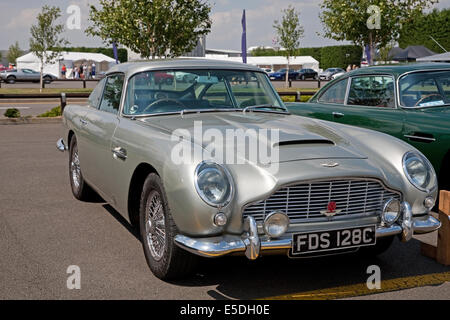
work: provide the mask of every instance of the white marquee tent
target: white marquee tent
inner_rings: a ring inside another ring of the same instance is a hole
[[[287,58],[283,56],[247,56],[247,62],[248,64],[257,66],[261,68],[270,68],[275,71],[281,68],[285,68],[287,64]],[[290,58],[290,64],[294,69],[307,68],[314,69],[315,71],[319,71],[319,62],[311,56],[297,56]],[[224,60],[225,61],[242,62],[242,57],[230,57],[226,55],[206,54],[205,58],[210,59]]]
[[[44,72],[59,77],[61,76],[61,69],[64,63],[67,69],[67,77],[72,78],[72,70],[75,66],[79,66],[85,63],[88,65],[96,64],[96,73],[107,71],[116,63],[115,59],[99,53],[73,52],[61,52],[59,59],[55,63],[49,64],[45,64],[44,68]],[[17,59],[17,69],[31,69],[40,72],[41,63],[40,63],[39,59],[31,52],[22,56]]]

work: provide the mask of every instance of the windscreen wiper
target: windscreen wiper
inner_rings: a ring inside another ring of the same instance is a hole
[[[245,107],[243,110],[243,114],[244,113],[248,111],[262,111],[262,112],[266,111],[270,112],[274,112],[275,111],[263,110],[260,109],[269,109],[282,110],[282,113],[289,113],[289,111],[285,108],[280,106],[276,106],[269,104],[265,104],[263,105],[258,105]]]

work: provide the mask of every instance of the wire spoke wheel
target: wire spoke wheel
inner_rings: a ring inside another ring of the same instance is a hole
[[[146,239],[150,252],[153,258],[157,261],[161,260],[163,256],[166,245],[166,228],[165,223],[164,210],[160,194],[154,189],[149,195],[147,199],[145,223]]]
[[[73,185],[73,186],[76,190],[75,189],[76,193],[79,190],[81,182],[81,172],[77,146],[76,148],[76,145],[73,151],[72,158],[70,163],[70,167]]]

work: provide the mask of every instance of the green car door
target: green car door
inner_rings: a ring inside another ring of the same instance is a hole
[[[346,103],[341,105],[337,106],[333,112],[333,120],[337,122],[384,132],[401,139],[403,138],[403,128],[405,120],[405,114],[401,108],[397,108],[395,101],[395,81],[393,76],[389,75],[363,75],[349,78],[347,93]]]

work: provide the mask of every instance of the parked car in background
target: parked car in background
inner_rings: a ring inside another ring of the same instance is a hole
[[[155,83],[160,84],[158,83],[164,84],[162,83],[167,84],[169,85],[173,83],[174,79],[174,77],[172,73],[170,72],[156,72],[154,75],[154,79]]]
[[[40,72],[35,71],[30,69],[13,69],[11,70],[7,70],[0,72],[0,79],[8,83],[12,84],[16,82],[40,82]],[[44,74],[43,79],[45,83],[50,83],[55,80],[57,80],[57,77],[51,74]]]
[[[334,74],[331,76],[331,80],[333,80],[345,74],[346,73],[344,70],[343,72],[339,72]]]
[[[298,74],[297,78],[298,80],[315,79],[317,80],[318,78],[318,74],[315,70],[311,69],[307,69],[306,68],[298,70]]]
[[[269,75],[271,73],[273,73],[273,70],[269,68],[263,68],[264,72],[268,74]]]
[[[189,73],[177,71],[177,72],[170,73],[175,77],[176,81],[183,82],[187,83],[188,82],[192,83],[196,78],[197,76],[191,73]]]
[[[275,81],[280,80],[284,81],[286,78],[286,68],[285,68],[269,74],[269,79]],[[297,71],[290,69],[288,73],[288,79],[291,80],[297,80],[299,74]]]
[[[450,189],[450,65],[443,63],[429,63],[427,64],[410,64],[391,66],[376,66],[357,69],[346,74],[325,86],[310,99],[308,103],[294,103],[288,105],[290,111],[295,114],[367,128],[383,132],[403,140],[417,148],[429,159],[438,175],[441,189]]]
[[[324,71],[323,71],[319,74],[320,80],[331,80],[331,78],[334,74],[346,71],[341,68],[329,68]]]
[[[86,200],[96,191],[139,230],[145,256],[152,273],[162,279],[182,277],[194,270],[199,257],[217,257],[230,254],[243,255],[252,260],[262,255],[277,254],[295,258],[353,252],[360,249],[377,254],[387,249],[396,235],[407,241],[415,234],[431,232],[439,228],[440,222],[428,214],[437,194],[435,174],[427,159],[415,148],[393,137],[365,129],[292,115],[288,111],[263,71],[250,65],[212,60],[177,59],[137,63],[126,63],[114,66],[92,92],[88,106],[68,105],[63,111],[63,136],[57,143],[58,150],[69,150],[68,170],[72,193],[77,199]],[[152,80],[160,74],[176,71],[197,75],[196,82],[159,85]],[[267,145],[271,160],[241,149],[250,135],[259,148]],[[278,133],[269,142],[266,138],[272,129]],[[238,133],[249,129],[256,133]]]

